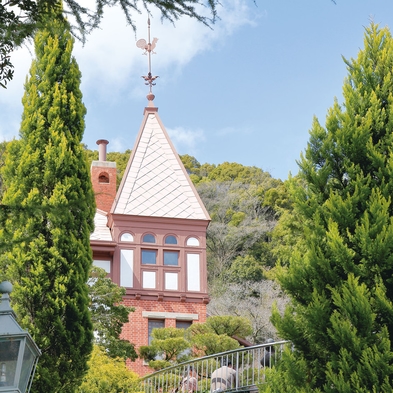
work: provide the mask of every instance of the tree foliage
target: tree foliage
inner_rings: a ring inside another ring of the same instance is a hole
[[[291,177],[290,179],[284,182],[282,186],[276,189],[272,189],[268,191],[269,195],[269,201],[274,207],[279,218],[271,234],[271,249],[272,253],[276,259],[282,265],[287,265],[293,254],[294,250],[305,244],[302,241],[302,229],[305,222],[306,218],[300,214],[297,210],[293,208],[293,202],[290,196],[292,193],[296,193],[295,189],[302,189],[306,184],[298,177]],[[270,200],[270,196],[273,196],[274,200]],[[278,190],[279,195],[283,196],[278,196],[276,192]]]
[[[264,172],[263,170],[254,166],[245,166],[241,164],[233,162],[232,163],[226,162],[218,165],[206,163],[202,165],[197,161],[195,157],[186,154],[180,156],[183,164],[195,184],[212,181],[221,182],[235,182],[247,184],[266,184],[270,183],[270,188],[280,183],[280,181],[272,178],[268,172]]]
[[[228,315],[209,316],[204,324],[194,324],[189,327],[190,341],[193,346],[194,354],[197,356],[206,356],[239,348],[240,346],[236,338],[244,338],[250,335],[252,330],[250,323],[246,318]]]
[[[99,346],[94,346],[91,357],[88,363],[89,369],[77,391],[79,393],[123,393],[140,392],[141,388],[139,384],[139,377],[134,373],[128,370],[123,359],[119,358],[113,358],[107,355],[107,354],[103,348]]]
[[[270,260],[271,256],[263,243],[268,242],[270,233],[276,222],[275,214],[269,207],[264,205],[264,196],[265,188],[270,186],[263,183],[256,185],[238,182],[224,182],[212,181],[198,184],[197,189],[201,198],[210,214],[212,220],[207,231],[208,269],[210,283],[218,279],[226,280],[232,264],[237,257],[251,255],[263,264],[273,264]]]
[[[3,182],[1,174],[2,168],[4,167],[5,163],[6,152],[7,148],[8,142],[4,141],[2,142],[0,142],[0,200],[2,199],[3,191]],[[0,219],[0,223],[4,221]]]
[[[89,174],[81,142],[84,130],[84,116],[86,112],[79,87],[81,74],[72,53],[73,42],[68,25],[55,20],[36,33],[35,42],[36,59],[32,64],[23,99],[24,108],[19,139],[9,144],[3,174],[4,189],[3,204],[10,209],[3,228],[1,242],[12,244],[12,248],[2,255],[1,263],[2,271],[14,285],[13,304],[22,326],[28,329],[42,352],[33,383],[32,392],[74,392],[85,372],[92,347],[92,326],[88,308],[89,304],[87,282],[92,261],[89,238],[92,230],[95,205]]]
[[[207,332],[198,334],[193,337],[192,342],[196,356],[206,356],[228,351],[236,349],[240,347],[239,342],[225,334],[218,335],[212,332]]]
[[[139,348],[140,357],[149,362],[149,366],[156,370],[170,366],[172,364],[184,361],[194,357],[204,356],[235,349],[240,347],[239,343],[232,336],[243,338],[251,333],[251,326],[248,320],[242,317],[226,316],[216,316],[212,317],[208,317],[205,323],[192,324],[187,330],[172,327],[162,328],[157,328],[152,330],[152,340],[150,346],[143,346]]]
[[[125,288],[119,286],[113,283],[111,279],[107,277],[107,273],[103,270],[93,265],[90,279],[88,280],[91,317],[95,334],[95,344],[105,349],[107,355],[114,358],[119,357],[119,358],[135,360],[138,356],[135,350],[134,345],[127,340],[120,338],[121,336],[123,325],[128,322],[130,313],[135,310],[131,307],[127,307],[121,303],[125,294]]]
[[[190,348],[190,343],[185,337],[185,331],[186,330],[172,327],[168,327],[164,328],[156,328],[152,329],[152,340],[150,346],[141,346],[139,349],[140,357],[149,362],[150,367],[156,370],[164,368],[169,366],[175,362],[180,361],[179,357],[184,353],[184,351]]]
[[[35,28],[34,20],[38,21],[38,4],[32,0],[24,0],[20,2],[16,2],[11,0],[2,2],[0,2],[0,86],[6,88],[8,82],[12,80],[14,72],[14,67],[11,61],[10,55],[14,49],[22,43],[25,38],[31,37]]]
[[[264,277],[264,270],[262,265],[256,260],[254,256],[250,255],[246,255],[245,257],[238,256],[233,262],[229,270],[229,274],[228,274],[230,282],[236,282],[240,283],[247,282],[257,282],[261,281]]]
[[[239,316],[222,315],[220,316],[212,316],[207,319],[205,325],[207,329],[213,332],[218,335],[226,335],[230,337],[235,337],[244,338],[248,336],[251,332],[251,327],[248,320],[246,318]]]
[[[307,148],[299,163],[300,169],[299,175],[304,184],[292,182],[291,196],[299,223],[298,242],[293,247],[288,268],[283,267],[279,275],[280,284],[291,297],[291,304],[282,316],[276,311],[273,315],[273,321],[281,336],[294,342],[295,351],[286,355],[277,372],[272,374],[265,391],[286,392],[391,392],[393,384],[393,355],[391,344],[393,333],[393,200],[393,39],[389,30],[372,23],[365,31],[364,47],[355,59],[345,60],[349,72],[343,88],[344,104],[340,106],[336,101],[328,113],[325,128],[314,118]]]
[[[207,178],[211,181],[230,182],[235,181],[243,183],[254,184],[259,184],[266,181],[266,179],[273,180],[269,174],[254,166],[252,167],[243,165],[238,163],[233,163],[225,162],[212,168],[207,175]]]
[[[239,336],[255,344],[264,343],[269,338],[278,339],[276,330],[270,321],[271,311],[274,304],[280,312],[284,311],[285,306],[288,302],[288,298],[274,281],[269,279],[264,279],[259,281],[249,281],[245,280],[234,283],[226,283],[215,287],[215,292],[211,294],[211,300],[207,307],[207,311],[211,318],[215,318],[215,316],[230,315],[245,318],[251,326],[251,330],[242,336]]]

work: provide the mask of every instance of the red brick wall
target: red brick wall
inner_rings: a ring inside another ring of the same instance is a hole
[[[193,320],[193,323],[202,323],[206,321],[206,304],[200,303],[173,302],[165,301],[136,300],[134,299],[125,299],[124,304],[135,308],[135,312],[130,313],[129,318],[129,323],[125,324],[123,328],[122,338],[126,339],[135,344],[136,349],[143,345],[148,345],[148,318],[141,315],[143,311],[197,314],[199,320]],[[151,373],[153,370],[146,365],[142,364],[144,363],[142,359],[138,359],[134,362],[127,361],[127,367],[141,376]],[[165,319],[165,327],[176,327],[176,319]]]
[[[91,177],[93,189],[95,194],[96,204],[97,208],[106,212],[109,212],[111,208],[116,195],[116,167],[109,167],[91,166]],[[100,183],[99,178],[100,174],[106,172],[109,176],[109,183]]]

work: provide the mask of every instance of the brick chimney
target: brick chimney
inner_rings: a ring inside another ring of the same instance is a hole
[[[106,161],[106,147],[109,142],[103,139],[101,139],[96,142],[98,146],[99,156],[99,161],[93,161],[91,165],[91,177],[93,189],[95,194],[96,204],[97,208],[106,212],[109,212],[116,195],[116,163]]]

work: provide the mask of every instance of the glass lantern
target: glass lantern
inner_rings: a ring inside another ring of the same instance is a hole
[[[0,292],[2,295],[0,306],[0,393],[6,392],[13,393],[27,393],[29,392],[38,359],[41,354],[39,349],[28,332],[22,329],[16,321],[14,312],[9,305],[9,294],[12,290],[12,285],[7,282],[0,283]]]

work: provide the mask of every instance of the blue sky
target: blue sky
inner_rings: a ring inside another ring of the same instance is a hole
[[[179,154],[191,154],[201,163],[219,164],[227,161],[260,167],[276,178],[287,179],[289,172],[296,174],[298,170],[296,161],[306,146],[314,114],[324,124],[326,114],[336,96],[341,103],[342,85],[347,72],[342,56],[347,58],[356,57],[359,49],[363,47],[364,29],[372,21],[393,29],[393,0],[337,0],[335,4],[329,0],[236,0],[224,0],[218,10],[221,19],[210,29],[187,18],[177,21],[176,26],[160,21],[159,15],[154,13],[151,22],[151,37],[159,38],[152,60],[152,73],[159,76],[153,91],[160,116]],[[96,139],[109,139],[108,151],[121,151],[132,148],[141,123],[148,90],[140,76],[147,74],[147,57],[134,45],[138,38],[147,38],[147,15],[135,15],[137,35],[127,26],[119,10],[109,9],[104,18],[102,28],[89,36],[86,45],[75,44],[74,53],[82,72],[82,90],[87,111],[84,141],[90,149],[96,149]],[[0,139],[9,140],[18,136],[22,107],[23,83],[32,59],[31,49],[24,48],[16,52],[13,57],[16,68],[15,78],[7,90],[0,90]]]

